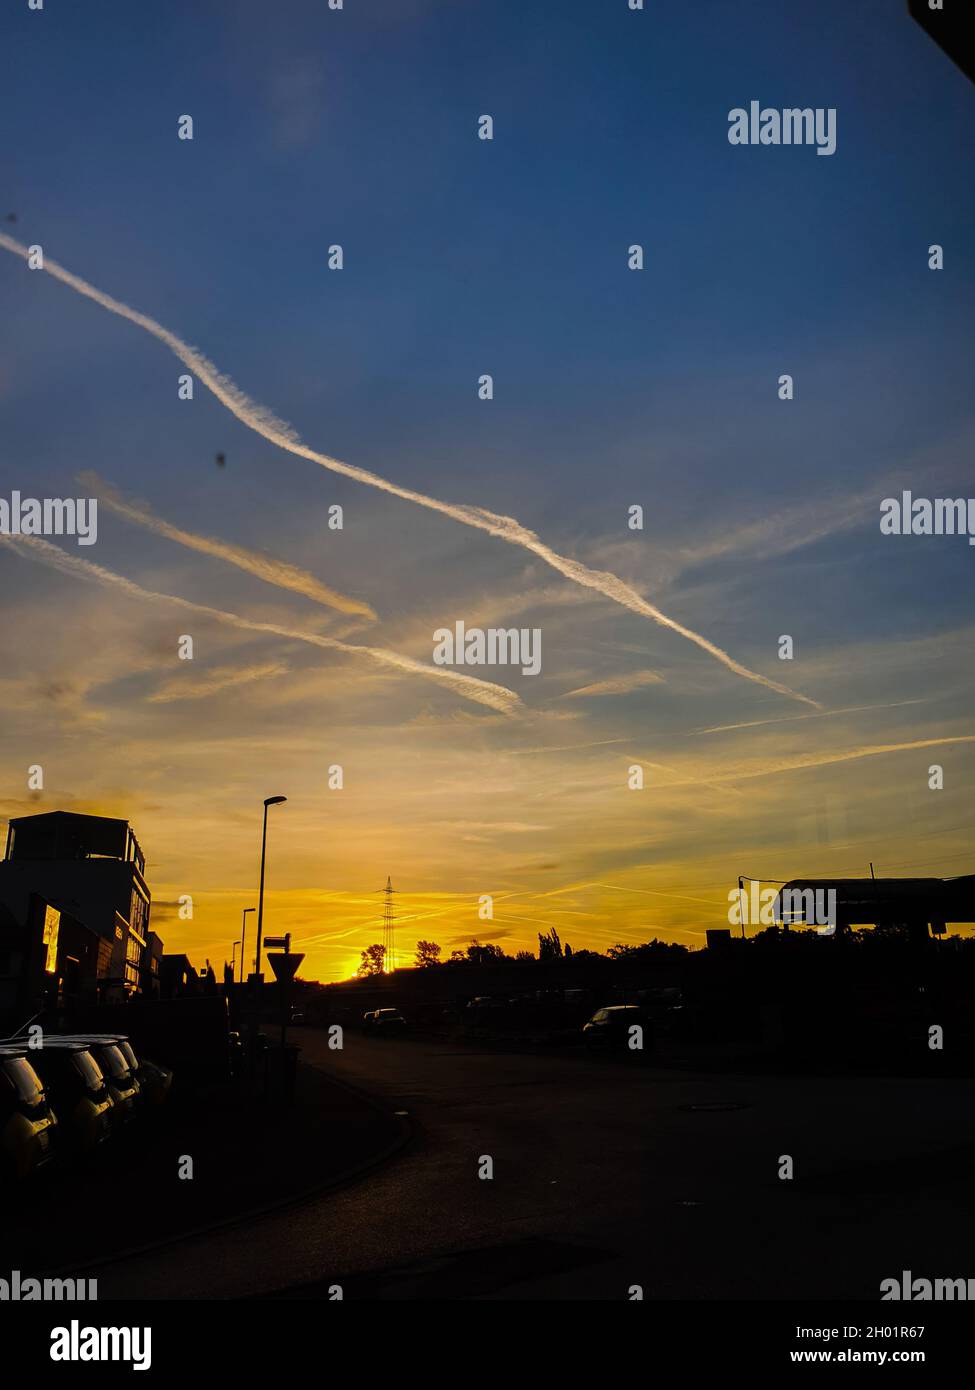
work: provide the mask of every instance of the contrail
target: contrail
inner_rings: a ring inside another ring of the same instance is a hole
[[[367,603],[342,594],[324,585],[307,572],[289,564],[218,539],[182,530],[154,514],[146,503],[129,501],[94,471],[85,471],[78,474],[78,481],[104,505],[117,514],[187,548],[224,560],[270,584],[302,595],[346,614],[357,615],[376,621],[378,615]]]
[[[617,738],[576,744],[572,745],[550,746],[544,746],[536,748],[520,749],[504,749],[499,751],[514,756],[524,756],[544,754],[566,751],[574,751],[578,749],[584,749],[628,742],[626,738]]]
[[[664,614],[613,573],[593,569],[556,552],[516,520],[479,507],[449,503],[391,482],[369,471],[315,451],[305,444],[295,429],[252,400],[228,377],[220,373],[212,362],[153,319],[112,298],[44,256],[43,270],[114,314],[138,326],[168,347],[238,420],[275,445],[341,475],[442,514],[533,553],[564,576],[583,587],[600,593],[622,606],[673,631],[711,655],[733,673],[780,694],[820,709],[820,703],[742,665],[710,640]],[[0,247],[26,259],[30,248],[0,232]]]
[[[657,896],[706,904],[711,906],[718,905],[717,900],[708,900],[695,896],[665,892],[657,890],[643,890],[596,881],[590,883],[573,885],[573,889],[591,887],[596,887],[610,889],[614,891],[633,893],[641,895]],[[571,890],[557,890],[561,891],[573,891]]]
[[[821,754],[812,753],[753,770],[744,770],[727,773],[715,773],[713,781],[718,782],[735,781],[756,779],[778,774],[815,768],[871,757],[948,745],[975,743],[975,734],[969,735],[947,736],[890,744],[863,746],[857,748]],[[697,779],[686,778],[669,786],[684,785]]]
[[[120,589],[132,597],[145,600],[166,602],[244,630],[267,633],[350,655],[366,657],[378,665],[413,675],[420,675],[447,685],[460,695],[496,710],[510,714],[522,703],[517,695],[503,687],[439,667],[430,666],[390,650],[350,644],[316,634],[271,623],[248,619],[228,611],[217,609],[176,596],[148,590],[111,570],[61,551],[58,547],[37,537],[17,536],[0,533],[0,541],[25,555],[73,577],[78,577]]]
[[[730,790],[734,795],[743,795],[738,789],[727,784],[720,787],[715,781],[692,777],[685,773],[683,778],[677,782],[665,784],[660,790],[666,790],[672,786],[681,786],[690,784],[703,786],[723,794]],[[635,757],[634,762],[680,777],[680,773],[676,770],[665,765],[643,758]]]
[[[842,714],[895,708],[926,702],[926,697],[922,698],[854,707],[848,707],[822,711],[816,714],[800,715],[701,728],[689,731],[692,735],[700,735],[738,730],[773,724],[829,717]]]
[[[608,679],[566,692],[561,698],[568,698],[599,695],[619,695],[628,693],[647,685],[666,683],[663,677],[650,669]]]
[[[226,668],[214,670],[202,681],[190,684],[180,678],[173,679],[160,689],[147,697],[148,703],[168,703],[205,698],[228,689],[271,677],[288,674],[290,669],[285,663],[266,663],[241,670]]]

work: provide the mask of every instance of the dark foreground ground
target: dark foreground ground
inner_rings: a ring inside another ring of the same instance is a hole
[[[646,1298],[878,1299],[880,1281],[907,1269],[929,1278],[974,1276],[971,1173],[975,1154],[975,1109],[969,1080],[780,1077],[693,1073],[578,1058],[549,1058],[455,1047],[441,1043],[347,1037],[344,1052],[329,1052],[324,1032],[296,1029],[305,1060],[378,1095],[390,1111],[407,1111],[414,1133],[410,1144],[362,1179],[294,1208],[98,1269],[100,1298],[327,1298],[330,1285],[341,1284],[346,1298],[514,1298],[625,1299],[630,1285],[641,1284]],[[326,1166],[343,1138],[340,1122],[322,1127],[320,1161]],[[790,1182],[778,1178],[781,1156],[791,1155],[797,1176]],[[493,1160],[493,1179],[478,1178],[485,1156]]]
[[[243,1086],[222,1085],[192,1090],[178,1080],[171,1102],[159,1112],[149,1114],[104,1145],[85,1166],[50,1170],[17,1189],[15,1202],[4,1196],[4,1217],[0,1232],[0,1271],[18,1269],[24,1274],[68,1270],[219,1223],[319,1188],[361,1169],[403,1140],[401,1124],[315,1067],[300,1067],[293,1106],[285,1111],[278,1096],[253,1095]],[[192,1161],[192,1179],[179,1176],[188,1170],[187,1159]]]

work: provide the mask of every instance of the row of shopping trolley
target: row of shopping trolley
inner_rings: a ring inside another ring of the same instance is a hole
[[[153,1108],[166,1104],[172,1089],[173,1071],[137,1055],[129,1038],[120,1034],[50,1034],[38,1029],[28,1038],[0,1042],[0,1182],[22,1181],[46,1166],[84,1158]]]

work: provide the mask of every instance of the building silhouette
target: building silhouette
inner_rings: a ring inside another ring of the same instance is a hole
[[[0,874],[0,905],[7,928],[2,932],[8,956],[20,958],[21,996],[36,998],[39,988],[45,999],[80,992],[106,1000],[159,991],[151,988],[160,970],[163,943],[149,945],[150,892],[144,877],[145,858],[134,832],[125,820],[58,811],[11,819]],[[13,974],[13,961],[7,960],[8,979]]]

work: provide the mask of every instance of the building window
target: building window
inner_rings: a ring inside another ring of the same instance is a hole
[[[59,930],[61,913],[56,909],[47,904],[45,911],[42,940],[46,951],[45,960],[45,973],[52,974],[56,972]]]
[[[149,913],[149,905],[137,889],[133,887],[130,904],[129,925],[141,938],[145,937]]]
[[[102,979],[111,974],[112,949],[112,945],[111,941],[101,940],[98,947],[97,978]]]

